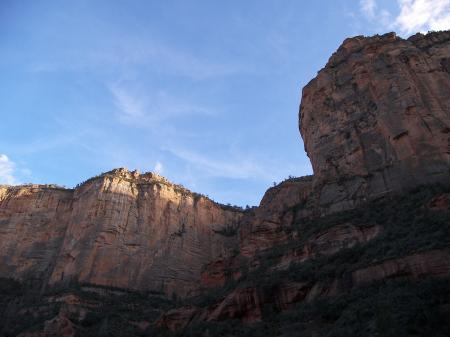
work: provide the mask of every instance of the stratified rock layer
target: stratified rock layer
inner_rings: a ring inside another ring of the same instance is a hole
[[[308,176],[299,178],[289,179],[276,186],[269,188],[264,195],[259,206],[244,216],[241,222],[240,229],[240,250],[243,255],[248,257],[253,256],[256,252],[273,246],[277,244],[281,244],[292,238],[293,233],[289,230],[294,222],[299,218],[309,215],[310,211],[306,209],[307,202],[312,190],[312,176]]]
[[[154,174],[141,175],[120,169],[90,180],[73,191],[41,186],[3,187],[0,191],[0,271],[2,276],[28,280],[32,278],[50,284],[68,281],[76,281],[131,289],[164,291],[169,294],[185,295],[197,287],[203,265],[222,256],[226,256],[238,245],[235,238],[221,234],[222,230],[237,225],[242,212],[219,205],[204,197],[197,195]]]
[[[447,194],[438,194],[425,204],[414,207],[405,202],[398,206],[396,217],[390,216],[390,206],[383,204],[379,211],[388,217],[386,223],[376,216],[366,216],[375,199],[384,200],[400,196],[415,195],[412,187],[421,186],[423,191],[435,184],[450,185],[450,31],[413,36],[406,41],[392,34],[347,39],[316,77],[304,88],[300,112],[300,130],[314,170],[314,176],[288,180],[268,190],[258,207],[245,214],[240,223],[240,254],[208,264],[201,277],[204,288],[224,288],[212,304],[177,308],[162,316],[158,324],[172,330],[189,331],[189,326],[201,322],[236,320],[246,323],[270,321],[275,312],[290,310],[299,303],[334,297],[388,279],[414,283],[421,278],[444,279],[449,278],[448,243],[442,239],[448,229]],[[341,211],[357,208],[363,218],[350,220]],[[406,240],[403,229],[418,230],[420,222],[420,238],[416,235]],[[404,213],[417,211],[416,219],[405,221]],[[377,249],[383,242],[391,249]],[[434,235],[426,244],[419,240]],[[426,207],[440,215],[428,214]],[[436,244],[440,249],[430,249]]]
[[[259,206],[244,211],[221,205],[150,173],[141,175],[121,168],[91,179],[73,190],[41,185],[10,187],[0,186],[0,278],[23,279],[21,297],[7,294],[2,316],[12,332],[16,330],[12,316],[39,315],[33,308],[48,316],[40,332],[32,329],[21,336],[70,336],[86,329],[105,334],[109,317],[120,318],[122,323],[110,327],[111,333],[127,324],[149,335],[158,335],[159,327],[186,336],[212,336],[218,330],[222,335],[319,336],[332,334],[384,336],[385,309],[412,298],[406,307],[394,311],[416,321],[415,305],[420,302],[436,320],[431,331],[442,326],[448,331],[450,259],[450,188],[450,74],[450,32],[441,32],[401,39],[392,34],[347,39],[316,78],[304,88],[301,107],[300,126],[306,149],[313,165],[314,176],[288,179],[266,192]],[[38,307],[27,296],[30,283],[44,287],[32,290],[45,296]],[[63,302],[57,315],[46,313],[41,307],[54,308],[56,301]],[[248,330],[229,330],[237,322],[252,324]],[[81,298],[103,293],[104,299],[95,303]],[[149,296],[128,289],[160,291],[166,293]],[[168,302],[166,295],[174,294],[191,297]],[[67,295],[51,295],[59,289],[66,289]],[[359,319],[359,314],[372,311],[365,319]],[[92,283],[77,289],[77,282]],[[353,323],[349,316],[356,316],[358,323]],[[340,331],[342,322],[350,322]]]
[[[57,258],[67,227],[71,212],[73,194],[73,190],[67,190],[48,185],[32,185],[16,187],[0,186],[0,277],[9,277],[19,279],[36,280],[39,285],[47,280]]]
[[[450,161],[450,31],[424,35],[418,34],[406,40],[397,37],[394,33],[366,38],[361,36],[347,39],[320,72],[303,90],[300,112],[300,131],[314,170],[314,184],[319,208],[330,212],[352,207],[357,203],[368,198],[412,188],[413,186],[437,182],[449,181]]]

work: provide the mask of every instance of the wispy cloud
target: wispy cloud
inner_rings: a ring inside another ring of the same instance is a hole
[[[227,159],[215,158],[192,151],[178,148],[173,148],[168,150],[169,152],[193,166],[197,170],[211,177],[216,177],[236,179],[247,179],[251,178],[256,179],[261,179],[269,181],[273,180],[274,176],[272,171],[268,172],[267,168],[248,157],[242,157],[236,154],[227,155]]]
[[[5,184],[13,185],[19,183],[14,175],[15,169],[15,164],[14,162],[10,160],[8,156],[4,154],[0,154],[0,183]]]
[[[122,85],[108,85],[113,98],[114,103],[118,110],[118,116],[120,121],[126,124],[142,127],[154,127],[164,121],[169,119],[195,115],[209,116],[214,115],[213,109],[194,104],[187,102],[168,94],[164,91],[160,90],[154,93],[148,93],[144,95],[133,91]]]
[[[375,17],[376,9],[377,5],[375,0],[360,0],[360,6],[361,10],[367,17],[371,19]]]
[[[163,164],[159,161],[157,161],[155,165],[153,170],[155,173],[162,174],[163,172]]]
[[[121,113],[122,117],[126,120],[129,119],[133,120],[142,118],[145,114],[143,104],[143,102],[122,88],[112,84],[109,88],[114,99],[115,104]]]
[[[376,0],[360,0],[359,4],[360,6],[360,10],[368,21],[375,25],[380,26],[385,30],[389,30],[393,29],[392,26],[392,14],[387,10],[379,7]]]
[[[92,39],[96,38],[102,41],[102,45],[95,49],[90,49],[65,50],[61,51],[52,58],[52,62],[48,62],[44,56],[40,62],[38,55],[36,60],[28,68],[29,72],[40,73],[56,72],[64,70],[75,71],[88,70],[108,76],[113,75],[126,78],[131,74],[138,74],[144,70],[151,73],[162,74],[167,76],[184,77],[197,81],[241,73],[250,67],[223,60],[215,59],[199,53],[181,49],[167,42],[150,37],[124,35],[120,36],[111,36],[105,35],[97,36],[93,33]]]
[[[221,76],[226,76],[237,73],[244,69],[234,64],[211,62],[210,60],[180,51],[163,44],[154,44],[154,45],[144,50],[140,56],[141,59],[147,61],[150,56],[158,60],[159,66],[163,71],[177,75],[186,76],[196,80],[201,80]]]

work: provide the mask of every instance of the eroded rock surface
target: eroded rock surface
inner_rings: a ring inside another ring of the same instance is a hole
[[[450,31],[424,35],[418,34],[406,40],[399,38],[393,32],[382,36],[366,37],[359,36],[346,40],[332,56],[325,67],[303,90],[300,111],[300,131],[314,170],[314,182],[318,206],[327,212],[340,210],[353,207],[356,203],[391,192],[397,192],[414,186],[437,182],[449,182],[450,169]]]
[[[376,237],[381,233],[382,229],[380,226],[374,226],[363,228],[359,228],[353,225],[343,224],[331,228],[322,232],[307,240],[305,244],[298,248],[289,250],[281,256],[280,260],[270,269],[275,270],[279,270],[288,269],[292,263],[300,263],[316,257],[318,255],[331,255],[343,249],[351,248],[358,244],[364,244],[370,241]]]
[[[289,179],[267,190],[260,203],[259,207],[251,211],[242,219],[240,229],[240,250],[243,255],[249,257],[253,256],[256,252],[273,246],[277,244],[281,244],[292,238],[295,234],[289,231],[294,221],[303,216],[309,215],[309,211],[306,206],[307,202],[312,190],[312,177],[308,176],[303,178]]]
[[[326,67],[305,87],[301,103],[300,130],[311,159],[315,176],[291,178],[267,190],[259,206],[245,211],[220,205],[154,174],[141,174],[118,169],[94,178],[69,191],[55,186],[31,185],[17,187],[0,186],[0,277],[32,281],[45,292],[82,283],[92,298],[106,291],[105,304],[81,300],[75,295],[56,296],[54,302],[64,302],[62,314],[46,319],[43,330],[28,336],[51,336],[57,329],[69,337],[79,327],[71,323],[88,321],[90,311],[107,320],[110,297],[119,296],[116,301],[125,305],[115,307],[122,315],[141,301],[141,314],[123,322],[151,335],[152,328],[163,328],[186,336],[199,336],[188,329],[201,327],[200,335],[214,335],[203,328],[225,322],[258,325],[258,322],[277,322],[278,313],[299,310],[292,320],[296,325],[305,307],[298,307],[353,294],[366,289],[375,300],[387,279],[397,283],[390,297],[406,285],[424,281],[446,281],[450,277],[449,223],[449,185],[450,184],[450,32],[417,35],[405,40],[390,33],[382,36],[348,38],[330,59]],[[335,313],[320,318],[311,335],[319,336],[319,329],[328,329],[319,321],[339,321]],[[159,291],[156,299],[126,289]],[[366,321],[367,329],[374,329],[378,318]]]
[[[56,261],[67,228],[68,220],[71,214],[73,191],[46,185],[29,185],[16,187],[0,186],[0,277],[9,277],[17,279],[38,280],[38,284],[47,279]]]
[[[75,281],[133,289],[163,291],[169,294],[185,295],[197,287],[203,265],[222,256],[226,256],[237,247],[237,239],[221,234],[223,229],[236,226],[242,213],[215,203],[205,197],[194,194],[180,186],[172,184],[162,177],[150,173],[142,175],[122,169],[119,169],[90,180],[73,191],[39,186],[1,188],[0,269],[3,277],[22,279],[36,277],[51,284],[68,281]]]

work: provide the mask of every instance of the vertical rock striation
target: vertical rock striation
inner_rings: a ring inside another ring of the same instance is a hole
[[[395,289],[404,289],[404,284],[427,278],[447,280],[450,274],[449,223],[450,194],[446,185],[450,185],[450,32],[439,32],[402,39],[392,33],[381,36],[348,38],[315,78],[304,88],[300,110],[300,131],[313,166],[314,176],[291,178],[267,190],[259,206],[244,211],[221,205],[152,173],[141,174],[118,169],[90,179],[72,191],[50,185],[0,186],[0,276],[26,281],[42,286],[77,282],[139,290],[153,290],[184,297],[199,295],[185,301],[183,307],[165,312],[154,325],[175,331],[185,329],[182,335],[200,335],[190,328],[200,323],[201,334],[211,335],[206,328],[222,321],[252,323],[263,321],[275,323],[263,326],[265,336],[267,326],[279,326],[278,313],[291,310],[312,310],[297,305],[301,302],[327,301],[338,295],[352,295],[352,291],[369,286],[367,292],[376,302],[384,287],[383,280],[400,281]],[[56,329],[74,333],[64,313],[46,322],[44,332],[47,337]],[[314,329],[327,329],[348,313],[322,315]],[[376,327],[378,317],[366,322],[368,330]],[[437,295],[448,308],[444,290]],[[148,327],[151,321],[131,323]],[[303,313],[292,316],[296,325]],[[411,189],[421,185],[425,185],[420,193]],[[294,329],[297,334],[303,326],[297,324]],[[374,303],[366,299],[369,310]]]
[[[305,177],[289,179],[276,186],[269,188],[264,195],[259,206],[244,216],[241,222],[240,231],[240,251],[244,256],[251,257],[258,251],[283,243],[292,238],[294,233],[290,230],[294,221],[301,216],[306,216],[310,212],[305,208],[312,189],[312,176]]]
[[[236,226],[242,213],[238,210],[226,207],[169,182],[163,177],[150,173],[141,175],[121,168],[88,181],[74,190],[38,186],[22,187],[3,187],[0,191],[0,255],[0,269],[2,276],[24,279],[37,278],[43,282],[56,283],[70,281],[84,282],[117,287],[144,290],[156,290],[183,296],[196,289],[203,265],[222,256],[226,257],[238,245],[235,238],[221,234],[223,229]]]
[[[417,34],[404,41],[393,33],[380,36],[351,38],[346,40],[315,78],[304,87],[300,111],[300,131],[304,141],[306,151],[311,160],[314,172],[314,182],[319,207],[330,212],[352,207],[357,203],[366,199],[428,183],[448,181],[450,167],[450,31],[425,35]]]
[[[20,279],[35,280],[40,283],[47,278],[57,259],[59,249],[63,241],[71,211],[73,190],[68,190],[49,185],[31,185],[18,187],[6,186],[0,186],[0,276]]]

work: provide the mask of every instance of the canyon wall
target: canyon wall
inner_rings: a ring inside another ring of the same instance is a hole
[[[240,225],[240,250],[241,254],[247,257],[253,256],[257,251],[261,251],[294,238],[296,234],[291,229],[294,222],[303,217],[308,215],[312,212],[307,209],[307,203],[312,191],[312,176],[289,179],[275,186],[268,189],[261,200],[259,207],[255,208],[250,212],[247,212],[242,219]]]
[[[266,334],[267,325],[278,313],[291,310],[301,304],[347,295],[370,286],[377,287],[388,279],[392,282],[406,282],[401,287],[415,287],[418,279],[448,279],[450,251],[448,247],[449,220],[448,193],[441,194],[440,189],[450,186],[450,31],[413,36],[405,41],[392,33],[381,36],[348,38],[313,80],[303,89],[299,125],[307,153],[313,165],[314,176],[289,179],[267,190],[259,206],[245,213],[240,224],[240,254],[212,262],[206,266],[202,275],[202,285],[212,291],[215,301],[194,302],[167,312],[156,324],[172,331],[182,330],[184,336],[196,335],[191,328],[198,324],[240,321],[244,324],[262,322],[262,330]],[[310,336],[320,335],[316,326]],[[279,323],[275,318],[272,328]]]
[[[418,34],[404,40],[392,33],[368,38],[360,36],[347,39],[331,57],[325,67],[303,89],[300,111],[300,131],[304,141],[306,152],[311,160],[314,172],[314,182],[317,201],[316,206],[327,212],[350,208],[359,202],[391,192],[398,192],[418,185],[440,182],[449,183],[450,157],[450,31],[424,35]]]
[[[244,211],[218,204],[152,173],[141,174],[118,169],[88,180],[73,190],[50,185],[0,186],[0,277],[30,282],[38,286],[69,284],[73,281],[134,290],[153,290],[183,297],[181,301],[161,306],[166,312],[155,319],[136,322],[134,317],[126,324],[154,326],[175,331],[184,329],[183,336],[215,335],[204,329],[226,321],[230,324],[272,322],[261,326],[261,335],[281,335],[265,331],[278,326],[278,314],[293,310],[292,323],[297,324],[302,316],[306,323],[291,329],[297,333],[316,320],[310,336],[319,336],[319,329],[327,329],[337,322],[340,314],[347,321],[345,305],[359,314],[361,299],[368,298],[366,310],[370,310],[386,289],[387,298],[408,287],[413,294],[428,282],[432,293],[441,280],[447,281],[450,274],[450,188],[450,32],[439,32],[402,39],[392,33],[381,36],[348,38],[313,80],[303,89],[299,126],[314,172],[313,176],[289,179],[267,190],[259,206]],[[301,315],[316,301],[332,301],[340,295],[350,299],[330,315],[308,317]],[[366,330],[376,328],[376,313],[366,321]],[[378,332],[372,334],[350,333],[346,335],[386,335]],[[64,311],[58,320],[48,322],[66,322]],[[162,296],[156,301],[163,305],[167,299]],[[145,311],[156,302],[145,302]],[[442,305],[448,306],[449,298],[442,298]],[[302,303],[312,304],[295,312]],[[246,335],[241,331],[228,336]],[[83,321],[78,313],[74,321]],[[430,301],[429,308],[437,307]]]
[[[42,186],[2,187],[0,191],[0,271],[2,276],[26,280],[35,279],[51,284],[69,281],[76,281],[125,288],[144,290],[156,290],[183,296],[196,289],[202,266],[214,259],[228,255],[237,248],[237,240],[225,232],[236,227],[241,216],[241,211],[215,203],[208,199],[169,182],[163,177],[149,173],[142,175],[122,169],[118,169],[90,180],[73,190]]]
[[[28,186],[0,186],[0,276],[20,279],[35,280],[39,285],[44,280],[48,279],[50,272],[56,261],[67,227],[68,220],[70,216],[73,195],[73,191],[64,189],[49,185],[30,185]]]

